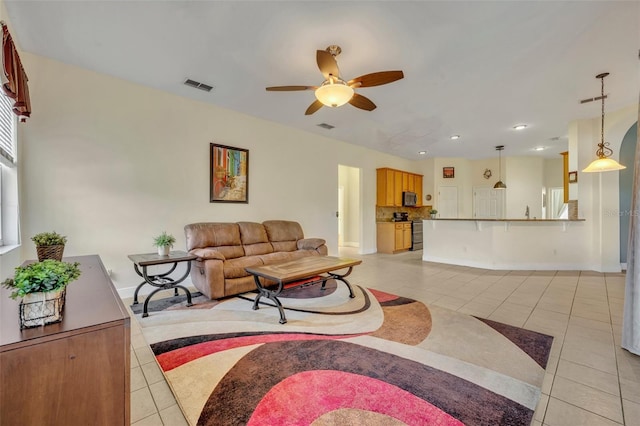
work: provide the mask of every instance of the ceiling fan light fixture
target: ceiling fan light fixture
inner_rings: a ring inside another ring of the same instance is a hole
[[[354,89],[348,85],[343,80],[337,79],[331,79],[334,81],[326,80],[321,86],[316,89],[315,94],[316,98],[324,105],[330,107],[336,107],[341,106],[350,101],[354,94]]]
[[[609,143],[604,141],[604,101],[605,97],[604,92],[604,78],[610,74],[608,73],[603,73],[596,76],[596,78],[601,79],[601,140],[596,151],[597,159],[590,163],[582,172],[596,172],[617,171],[627,168],[610,157],[614,152],[608,147]]]

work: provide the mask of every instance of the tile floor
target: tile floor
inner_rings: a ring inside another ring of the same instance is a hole
[[[358,255],[355,249],[343,248],[340,255],[363,258],[363,263],[354,269],[349,282],[408,297],[461,312],[549,334],[555,337],[539,404],[532,425],[537,426],[591,426],[640,425],[640,358],[620,348],[620,341],[625,280],[624,274],[606,274],[587,271],[498,271],[423,262],[421,251],[389,255],[384,254]],[[178,426],[187,424],[142,335],[137,322],[132,320],[131,383],[131,424],[137,426]]]

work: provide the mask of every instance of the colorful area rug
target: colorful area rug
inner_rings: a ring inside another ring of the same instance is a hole
[[[191,425],[369,425],[530,425],[538,400],[552,341],[550,336],[478,318],[375,290],[354,286],[356,298],[350,299],[345,285],[330,280],[325,291],[315,284],[285,291],[281,298],[289,322],[281,326],[277,309],[265,303],[256,311],[252,310],[253,293],[217,302],[194,294],[194,307],[185,307],[184,296],[149,302],[150,317],[135,315],[186,418]]]

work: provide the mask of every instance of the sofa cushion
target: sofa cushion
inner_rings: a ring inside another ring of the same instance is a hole
[[[283,251],[284,252],[289,252],[297,250],[297,240],[304,238],[304,236],[301,225],[297,222],[293,221],[275,220],[272,220],[263,222],[266,232],[275,252]]]
[[[241,241],[242,245],[247,245],[259,243],[263,243],[270,242],[265,228],[261,223],[253,222],[237,222],[239,228]]]
[[[223,253],[227,258],[232,257],[236,257],[244,255],[242,248],[242,244],[240,236],[240,230],[238,224],[234,223],[219,223],[210,222],[206,223],[195,223],[186,225],[185,228],[186,243],[188,251],[195,248],[215,247],[226,246],[238,246],[243,253],[233,256],[228,256],[227,253]],[[230,255],[233,252],[228,250]]]
[[[269,241],[266,230],[262,224],[254,222],[238,222],[240,231],[240,235],[244,250],[247,256],[257,255],[271,253],[274,251],[273,247]]]
[[[236,278],[245,277],[251,275],[245,271],[245,267],[258,266],[263,265],[263,260],[258,256],[244,256],[241,257],[224,261],[224,275],[225,279],[230,278]]]
[[[316,251],[306,250],[297,250],[292,252],[283,252],[281,251],[259,256],[263,261],[265,265],[288,261],[298,259],[304,257],[315,255],[319,255]]]

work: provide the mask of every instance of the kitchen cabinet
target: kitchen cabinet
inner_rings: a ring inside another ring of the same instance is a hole
[[[408,250],[411,248],[412,238],[412,233],[411,222],[377,222],[377,252],[382,253],[388,253],[392,254]]]
[[[418,196],[418,202],[417,206],[422,206],[422,184],[423,176],[390,168],[379,168],[377,171],[377,198],[376,202],[377,206],[402,207],[402,192],[406,191],[415,192]]]
[[[417,206],[419,207],[423,206],[423,176],[421,175],[413,175],[414,181],[414,192],[416,193],[417,197]]]
[[[65,262],[80,262],[81,275],[77,280],[70,283],[67,290],[62,322],[39,327],[21,330],[19,322],[19,301],[10,299],[8,289],[0,290],[0,407],[0,425],[79,425],[130,426],[130,317],[97,255],[62,258]]]

